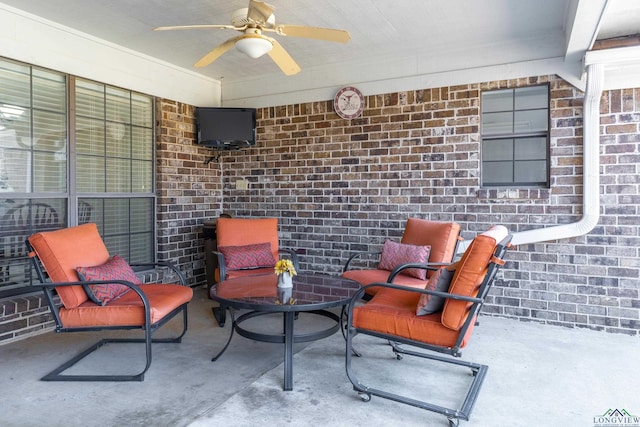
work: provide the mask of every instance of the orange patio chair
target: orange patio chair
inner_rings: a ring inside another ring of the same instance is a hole
[[[299,267],[297,254],[291,250],[279,247],[278,218],[219,218],[216,223],[217,251],[214,251],[217,267],[214,274],[216,282],[244,276],[267,274],[273,274],[275,265],[281,256],[288,257],[293,261],[295,269],[299,272]],[[225,325],[225,307],[214,307],[213,311],[220,328]]]
[[[193,295],[193,290],[186,286],[184,277],[176,267],[167,263],[148,264],[168,267],[175,272],[182,284],[141,284],[131,268],[122,258],[116,255],[111,258],[94,222],[59,230],[36,233],[27,239],[28,250],[55,322],[55,332],[102,331],[139,329],[144,331],[144,338],[107,338],[103,339],[43,377],[44,381],[142,381],[152,361],[151,342],[179,343],[187,328],[187,305]],[[101,346],[110,343],[144,343],[146,347],[146,364],[140,373],[111,375],[101,374],[64,374],[67,370]],[[152,339],[152,333],[178,314],[182,314],[182,330],[178,338]],[[47,281],[43,268],[51,280]],[[80,281],[80,274],[86,280]]]
[[[434,272],[430,269],[406,268],[406,264],[413,263],[429,263],[435,266],[450,263],[455,255],[460,239],[460,225],[454,222],[439,222],[416,218],[408,218],[401,241],[397,243],[387,239],[384,244],[382,251],[368,252],[359,252],[351,255],[344,266],[342,276],[357,281],[363,286],[377,282],[386,282],[424,288],[428,280]],[[356,268],[359,262],[375,258],[376,263],[375,268]],[[373,287],[368,289],[364,296],[369,299],[379,288]]]
[[[469,420],[470,413],[478,396],[488,369],[486,365],[454,359],[461,356],[461,348],[468,344],[479,312],[491,287],[498,269],[504,264],[503,260],[511,239],[505,226],[494,226],[474,239],[459,260],[449,266],[435,270],[425,289],[386,283],[376,283],[365,286],[351,299],[347,320],[346,363],[347,376],[355,389],[366,402],[374,395],[445,415],[452,426],[458,425],[460,419]],[[354,356],[353,339],[360,334],[381,338],[390,343],[397,358],[408,355],[469,368],[473,376],[462,405],[443,406],[418,399],[408,391],[403,395],[364,384],[360,381],[352,364]],[[370,301],[364,304],[357,304],[367,290],[375,287],[379,289]],[[413,268],[433,268],[424,264],[411,266]],[[403,345],[417,347],[419,351],[406,349]],[[446,354],[454,357],[443,357],[432,352]]]

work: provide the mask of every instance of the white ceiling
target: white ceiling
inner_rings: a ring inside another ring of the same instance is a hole
[[[322,86],[325,79],[335,82],[343,75],[346,84],[361,76],[364,81],[396,79],[412,75],[422,75],[556,58],[579,63],[595,38],[606,38],[640,33],[640,0],[294,0],[269,0],[275,8],[276,23],[282,23],[344,29],[350,32],[352,38],[348,45],[274,35],[303,69],[298,75],[285,78],[268,56],[253,60],[232,49],[208,67],[195,69],[192,65],[215,46],[238,34],[232,30],[193,30],[154,32],[153,27],[172,25],[207,24],[229,24],[232,11],[248,6],[248,0],[1,0],[4,4],[129,49],[215,79],[222,79],[222,87],[248,87],[265,86],[265,78],[275,87],[289,85],[293,90]]]

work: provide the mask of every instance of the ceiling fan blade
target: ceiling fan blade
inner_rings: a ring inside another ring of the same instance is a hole
[[[230,39],[221,44],[216,47],[194,64],[195,67],[205,67],[213,62],[233,47],[237,41],[245,36],[241,35]]]
[[[202,24],[198,25],[191,25],[173,26],[169,26],[157,27],[152,30],[157,31],[178,30],[189,29],[226,29],[243,30],[246,28],[240,27],[235,27],[231,25]]]
[[[266,24],[271,16],[272,16],[274,11],[274,7],[264,2],[250,0],[247,14],[247,18],[255,22],[262,24]]]
[[[295,25],[278,25],[276,28],[276,32],[281,35],[295,37],[309,38],[335,42],[346,43],[350,40],[351,37],[348,31],[342,30],[324,28]]]
[[[293,59],[279,43],[273,38],[265,37],[273,44],[273,48],[268,54],[274,62],[275,62],[285,75],[292,75],[296,74],[302,70],[298,65]]]

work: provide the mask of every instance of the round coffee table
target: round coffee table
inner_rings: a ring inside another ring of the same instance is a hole
[[[226,280],[211,287],[210,292],[211,298],[220,303],[221,313],[227,308],[232,318],[232,327],[230,336],[225,346],[211,361],[216,360],[224,353],[232,339],[234,331],[247,338],[259,341],[284,344],[284,390],[288,391],[293,389],[293,344],[312,341],[327,337],[335,333],[341,326],[341,317],[326,309],[340,307],[344,310],[351,298],[361,287],[357,282],[337,276],[318,274],[299,274],[293,277],[293,287],[283,289],[277,288],[277,276],[273,274],[248,276]],[[284,321],[282,332],[266,333],[255,332],[240,326],[246,320],[271,313],[283,313]],[[322,330],[298,334],[294,332],[295,319],[298,313],[308,313],[331,319],[336,323]],[[233,309],[249,311],[235,318]]]

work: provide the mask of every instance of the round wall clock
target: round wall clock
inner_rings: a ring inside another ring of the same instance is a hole
[[[336,94],[334,98],[334,109],[339,116],[345,119],[351,119],[359,117],[363,111],[365,102],[364,97],[358,89],[350,86],[347,86],[340,89]]]

